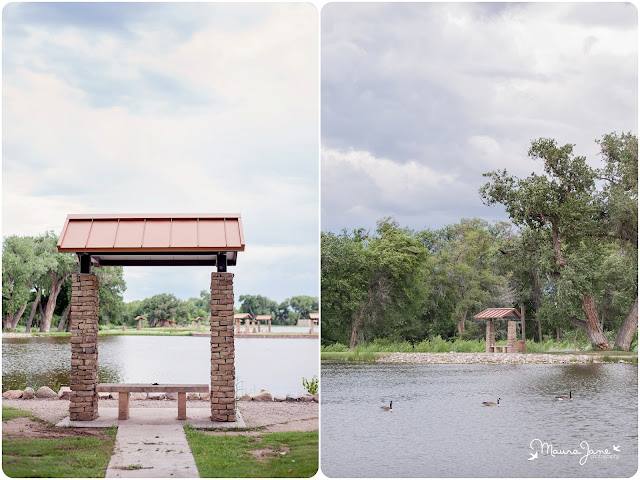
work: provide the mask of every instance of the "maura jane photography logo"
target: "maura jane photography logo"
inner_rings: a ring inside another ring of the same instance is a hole
[[[544,456],[548,456],[552,457],[568,455],[574,455],[579,457],[579,464],[584,465],[590,459],[619,459],[620,445],[613,445],[611,451],[609,448],[601,449],[592,449],[587,441],[580,442],[579,448],[573,448],[565,449],[556,447],[552,444],[539,439],[535,439],[530,442],[530,448],[533,452],[529,452],[530,458],[527,460],[533,461]]]

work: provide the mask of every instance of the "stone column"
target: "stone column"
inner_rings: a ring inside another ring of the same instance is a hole
[[[271,327],[272,321],[270,318],[268,321],[268,332],[271,332]]]
[[[137,324],[137,330],[141,330],[142,328],[142,320],[140,319],[138,319]]]
[[[71,360],[70,387],[73,393],[70,399],[70,420],[75,421],[95,420],[98,416],[98,395],[96,389],[98,381],[98,278],[93,274],[87,274],[73,273],[72,278],[72,291],[70,317],[71,337]]]
[[[495,344],[495,325],[493,320],[487,320],[486,327],[486,352],[490,352],[491,351],[490,347]]]
[[[250,320],[251,319],[247,318],[245,320],[245,330],[247,334],[250,333]]]
[[[260,320],[257,320],[257,331],[260,332],[261,330],[261,324]]]
[[[516,322],[511,320],[508,321],[507,342],[507,353],[516,353],[517,344]]]
[[[211,278],[211,417],[212,421],[232,422],[236,420],[235,400],[234,331],[234,313],[233,274],[225,272],[213,272]]]

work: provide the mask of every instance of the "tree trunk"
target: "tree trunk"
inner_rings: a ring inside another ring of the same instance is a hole
[[[70,275],[69,273],[58,280],[52,273],[51,278],[52,282],[48,300],[45,308],[43,317],[40,326],[40,332],[50,332],[51,323],[57,300],[59,294],[63,283]]]
[[[30,333],[32,325],[36,310],[38,307],[40,303],[41,295],[41,289],[37,287],[37,294],[33,304],[29,318],[27,322],[26,329],[26,333]]]
[[[556,339],[559,343],[561,340],[562,336],[562,332],[561,328],[557,327],[556,328]]]
[[[361,308],[359,312],[357,312],[352,323],[352,329],[349,348],[351,350],[353,350],[355,346],[358,329],[360,322],[360,318],[361,316],[364,312],[364,308],[365,307]]]
[[[617,334],[614,346],[616,348],[620,348],[625,351],[629,351],[631,342],[638,327],[638,297],[636,297],[633,307],[625,319]]]
[[[4,319],[4,324],[3,326],[4,330],[10,330],[11,326],[11,321],[12,317],[10,312],[8,310]]]
[[[542,330],[541,321],[539,313],[541,302],[541,291],[539,283],[538,277],[535,271],[531,270],[530,274],[532,282],[532,293],[534,305],[536,319],[538,332],[538,339],[539,343],[542,343]]]
[[[465,309],[462,314],[459,318],[457,323],[457,327],[458,335],[461,337],[464,332],[467,313],[468,309]]]
[[[67,305],[67,306],[63,314],[58,326],[57,331],[60,332],[64,331],[65,322],[66,322],[69,312],[70,312],[71,302]]]
[[[524,303],[520,303],[520,312],[522,316],[521,323],[521,330],[522,340],[526,342],[526,335],[525,314],[525,307]]]
[[[26,309],[27,305],[28,302],[25,302],[25,303],[18,312],[14,315],[10,325],[11,330],[14,330],[16,327],[23,314]]]
[[[597,348],[603,350],[607,350],[611,348],[604,333],[600,326],[600,324],[594,300],[591,295],[583,295],[582,309],[586,317],[586,322],[575,317],[569,319],[570,323],[583,329],[587,334],[592,345]]]

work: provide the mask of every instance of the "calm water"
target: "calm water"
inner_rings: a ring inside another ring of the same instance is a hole
[[[636,472],[638,465],[638,384],[637,365],[616,364],[564,365],[361,365],[324,363],[322,367],[322,470],[328,477],[630,477]],[[539,443],[529,446],[534,438],[549,443],[557,450],[579,450],[577,455],[538,453],[538,458],[528,461],[539,448]],[[589,457],[580,465],[584,453],[580,443],[586,441],[590,450],[613,450],[613,444],[619,447],[618,456]],[[568,395],[568,389],[574,390],[573,402],[554,401],[556,395]],[[484,407],[482,401],[494,401],[502,397],[500,407]],[[379,407],[393,400],[393,412],[382,412]]]
[[[99,382],[179,383],[209,383],[210,365],[209,337],[127,336],[108,336],[99,338]],[[302,377],[310,378],[319,372],[318,339],[265,339],[235,338],[236,376],[238,384],[238,393],[254,393],[262,389],[281,395],[303,393]],[[3,391],[10,389],[22,389],[28,386],[37,387],[47,385],[53,388],[69,384],[70,360],[70,338],[40,338],[26,339],[3,339],[2,358]]]

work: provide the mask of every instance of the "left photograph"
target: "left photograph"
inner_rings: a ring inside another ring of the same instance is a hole
[[[313,4],[171,3],[11,3],[3,8],[2,253],[2,470],[9,477],[244,477],[312,477],[318,470],[319,366],[319,57],[318,10]]]

